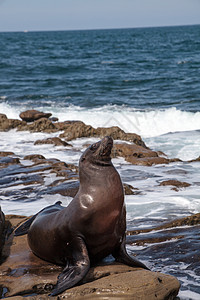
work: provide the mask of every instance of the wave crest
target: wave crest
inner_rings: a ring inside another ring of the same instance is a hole
[[[200,129],[200,112],[191,112],[178,110],[174,107],[167,109],[143,110],[138,110],[126,106],[108,105],[96,108],[87,108],[71,105],[64,107],[51,107],[37,108],[46,112],[51,112],[53,116],[58,117],[60,121],[71,120],[80,120],[94,127],[103,127],[118,126],[126,132],[133,132],[138,134],[145,138],[150,137],[154,137],[171,132],[197,130]],[[5,103],[0,103],[0,109],[1,113],[5,113],[9,118],[19,118],[20,112],[27,109],[27,107],[15,107]]]

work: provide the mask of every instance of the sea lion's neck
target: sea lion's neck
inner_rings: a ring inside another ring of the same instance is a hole
[[[100,181],[106,181],[106,178],[112,174],[114,172],[118,173],[110,161],[110,164],[104,164],[99,162],[99,164],[95,163],[96,164],[91,164],[88,166],[83,168],[83,167],[79,169],[79,176],[80,184],[86,182],[91,185],[94,181],[96,185]]]

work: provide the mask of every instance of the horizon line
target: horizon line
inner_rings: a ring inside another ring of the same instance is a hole
[[[69,29],[35,29],[27,30],[29,29],[19,30],[0,30],[0,33],[12,33],[16,32],[17,33],[22,32],[26,33],[31,32],[49,32],[68,31],[84,31],[107,30],[111,30],[130,29],[140,29],[157,28],[176,27],[180,27],[195,26],[199,26],[200,24],[181,24],[177,25],[153,25],[129,27],[118,27],[100,28],[91,28]]]

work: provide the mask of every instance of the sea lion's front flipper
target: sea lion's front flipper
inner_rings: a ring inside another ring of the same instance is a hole
[[[130,256],[129,255],[126,250],[125,241],[125,236],[123,240],[123,241],[119,247],[119,248],[115,250],[112,254],[117,262],[119,262],[123,263],[132,267],[138,267],[143,268],[149,270],[149,268],[144,264],[138,260]]]
[[[74,236],[72,243],[73,243],[72,247],[73,263],[71,264],[68,263],[61,274],[58,276],[58,280],[57,283],[50,296],[54,296],[59,294],[66,290],[67,289],[72,287],[83,279],[83,278],[87,273],[89,270],[90,266],[90,262],[87,249],[84,240],[79,236],[75,237]]]

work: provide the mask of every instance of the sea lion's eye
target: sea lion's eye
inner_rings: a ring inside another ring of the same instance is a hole
[[[97,149],[98,147],[98,143],[94,143],[96,144],[92,144],[90,147],[91,150],[93,151]]]

